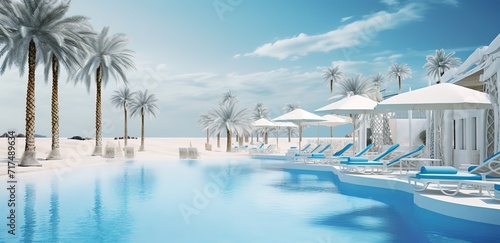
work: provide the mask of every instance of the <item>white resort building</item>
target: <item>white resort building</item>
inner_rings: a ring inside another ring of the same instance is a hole
[[[441,124],[437,125],[439,131],[434,138],[428,139],[430,147],[434,147],[434,151],[435,155],[442,155],[445,164],[452,165],[456,167],[463,167],[469,164],[477,164],[498,151],[500,147],[499,100],[499,82],[497,78],[500,67],[500,34],[489,45],[478,48],[458,67],[447,71],[442,77],[441,82],[449,83],[453,83],[461,86],[488,93],[493,103],[493,109],[485,110],[449,110],[445,111],[441,120]],[[432,131],[432,127],[428,126],[427,131]],[[440,141],[443,146],[439,146]]]

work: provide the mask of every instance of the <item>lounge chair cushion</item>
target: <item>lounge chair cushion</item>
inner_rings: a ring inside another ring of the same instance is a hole
[[[383,166],[384,164],[383,162],[377,161],[371,161],[355,162],[350,162],[350,161],[344,164],[350,165],[367,166]]]
[[[422,166],[420,172],[422,174],[457,174],[458,172],[459,171],[455,168],[450,166]]]
[[[349,162],[347,163],[356,162],[368,162],[369,160],[368,158],[360,157],[348,157],[347,161]]]
[[[322,153],[312,153],[311,156],[313,158],[325,158],[325,155]]]
[[[500,191],[500,184],[495,184],[494,187],[495,190]]]
[[[435,174],[437,173],[431,174],[417,173],[415,177],[419,179],[425,179],[444,180],[482,180],[482,179],[481,175],[477,174]]]

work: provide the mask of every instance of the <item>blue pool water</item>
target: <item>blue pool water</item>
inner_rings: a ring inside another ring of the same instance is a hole
[[[103,165],[94,165],[75,168],[65,171],[18,175],[16,202],[16,237],[7,234],[6,193],[0,194],[1,212],[3,221],[0,225],[0,242],[314,242],[319,243],[342,242],[494,242],[500,239],[500,227],[446,217],[414,207],[412,194],[339,183],[333,172],[315,172],[266,169],[266,164],[280,162],[247,160],[206,161],[172,160],[148,162],[113,162]],[[7,186],[4,179],[1,186]]]

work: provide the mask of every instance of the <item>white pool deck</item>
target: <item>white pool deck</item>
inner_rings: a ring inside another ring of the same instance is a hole
[[[333,165],[313,164],[308,164],[282,161],[271,165],[275,168],[291,169],[315,171],[331,171],[336,174],[341,182],[357,185],[403,191],[414,195],[414,202],[417,206],[425,209],[434,212],[451,217],[495,225],[500,225],[500,200],[496,200],[490,197],[487,192],[483,191],[483,195],[479,195],[479,190],[461,190],[459,194],[452,196],[445,195],[438,189],[431,185],[427,190],[420,192],[415,191],[412,185],[408,183],[406,172],[400,175],[399,171],[389,174],[365,174],[346,172],[340,170],[338,166]]]

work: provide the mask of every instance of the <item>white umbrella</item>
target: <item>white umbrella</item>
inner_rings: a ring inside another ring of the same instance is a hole
[[[294,110],[276,118],[272,120],[278,122],[293,122],[299,125],[299,150],[301,149],[302,131],[302,125],[307,122],[314,122],[325,121],[327,120],[322,117],[317,115],[309,112],[299,108]]]
[[[277,129],[277,135],[276,139],[277,145],[278,147],[278,141],[279,131],[281,127],[297,127],[299,126],[294,123],[290,122],[274,122],[275,126]]]
[[[317,111],[326,111],[341,114],[361,114],[374,113],[379,112],[374,109],[377,104],[377,102],[370,99],[366,97],[359,95],[355,95],[347,97],[333,103],[327,105],[316,110]],[[355,144],[355,138],[354,134],[355,128],[355,122],[353,118],[353,144]],[[355,152],[355,149],[352,150]]]
[[[450,83],[442,83],[396,95],[381,102],[376,106],[376,110],[453,110],[457,109],[461,110],[474,109],[492,109],[493,107],[492,102],[488,94]],[[435,115],[435,124],[437,123],[437,119]]]
[[[450,83],[442,83],[411,91],[400,94],[387,99],[381,102],[376,106],[376,110],[434,110],[475,109],[493,109],[492,102],[488,94]]]
[[[252,121],[252,126],[255,127],[262,127],[267,128],[270,127],[274,127],[276,126],[275,123],[264,118],[262,118],[257,120],[253,122]],[[266,129],[266,133],[267,133],[267,129]]]

